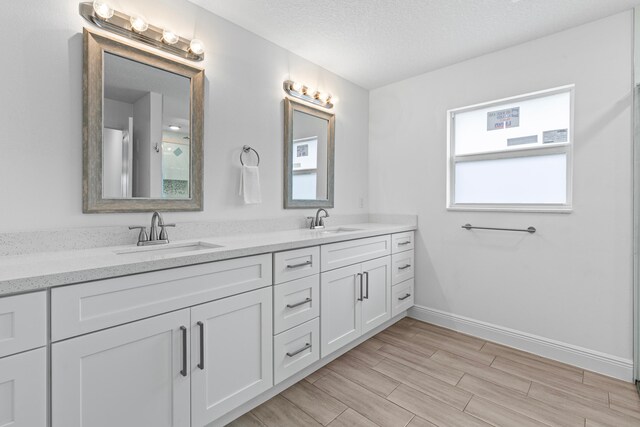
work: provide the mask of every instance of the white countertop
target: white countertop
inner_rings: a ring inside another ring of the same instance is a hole
[[[253,255],[299,248],[399,232],[415,230],[415,225],[401,224],[360,223],[327,228],[353,228],[359,230],[336,233],[324,233],[315,230],[301,229],[254,234],[242,234],[230,236],[219,236],[173,242],[169,245],[177,245],[190,242],[199,242],[222,246],[195,251],[167,254],[154,254],[152,250],[118,255],[119,251],[135,248],[135,245],[109,247],[81,250],[38,253],[26,255],[0,256],[0,295],[24,292],[71,284],[184,266]]]

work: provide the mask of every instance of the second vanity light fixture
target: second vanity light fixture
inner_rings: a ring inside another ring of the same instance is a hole
[[[80,15],[90,22],[102,28],[134,40],[140,41],[183,58],[195,61],[202,61],[204,57],[204,46],[201,40],[195,39],[190,40],[181,37],[168,29],[164,29],[151,25],[141,15],[130,15],[114,10],[104,1],[97,0],[92,2],[82,2],[79,6]]]
[[[286,93],[292,96],[328,109],[333,108],[332,95],[328,93],[320,92],[312,88],[301,83],[290,80],[286,80],[283,84],[283,87]]]

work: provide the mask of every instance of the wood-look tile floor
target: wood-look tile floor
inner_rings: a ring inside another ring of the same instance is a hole
[[[332,362],[230,424],[234,427],[245,426],[276,427],[323,426],[338,427],[357,426],[370,427],[483,426],[584,426],[640,427],[640,399],[634,385],[564,364],[415,320],[405,318]]]

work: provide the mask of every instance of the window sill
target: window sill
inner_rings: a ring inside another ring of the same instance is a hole
[[[498,212],[521,213],[550,213],[569,214],[573,212],[572,206],[563,205],[563,206],[536,207],[532,206],[500,206],[478,205],[476,206],[448,206],[446,211],[476,212]]]

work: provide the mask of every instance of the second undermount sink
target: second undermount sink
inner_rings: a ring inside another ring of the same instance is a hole
[[[325,234],[333,234],[347,232],[359,231],[362,230],[358,228],[342,227],[338,227],[336,228],[331,228],[320,230],[320,233]]]
[[[202,242],[191,242],[189,243],[173,243],[150,246],[142,246],[129,249],[120,250],[114,252],[118,255],[145,254],[154,255],[162,255],[193,252],[218,248],[223,246]]]

